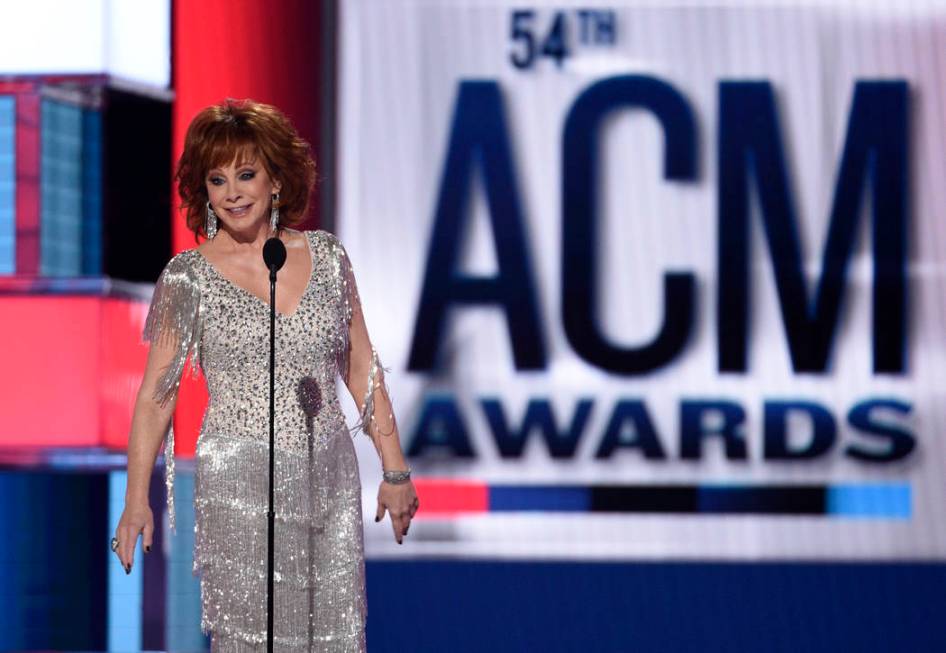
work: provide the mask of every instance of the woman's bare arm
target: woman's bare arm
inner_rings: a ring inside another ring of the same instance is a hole
[[[371,439],[381,459],[383,471],[408,470],[402,450],[396,421],[384,380],[384,371],[378,355],[370,341],[352,268],[344,248],[335,240],[336,251],[348,321],[348,347],[342,372],[345,383],[359,410],[359,426]],[[409,481],[395,484],[382,480],[378,493],[378,505],[375,521],[381,521],[385,511],[389,513],[396,541],[400,544],[407,533],[411,520],[420,506],[413,483]]]
[[[172,447],[169,428],[188,354],[198,359],[200,291],[198,281],[186,256],[178,255],[170,260],[157,281],[142,335],[143,339],[151,342],[144,373],[135,401],[127,450],[128,467],[125,508],[116,535],[119,541],[118,554],[126,571],[130,570],[137,538],[141,533],[145,552],[150,550],[153,530],[153,516],[148,503],[150,480],[159,447],[168,433],[168,445]],[[173,455],[165,461],[168,478],[172,478]],[[173,506],[169,492],[168,512],[173,528]]]
[[[120,544],[117,553],[128,574],[133,563],[138,535],[141,533],[143,550],[147,552],[151,549],[154,526],[153,515],[149,503],[150,482],[158,451],[170,425],[177,399],[177,391],[171,392],[161,404],[156,399],[159,382],[163,374],[178,354],[178,344],[155,340],[150,347],[143,378],[136,397],[127,447],[127,481],[125,497],[125,507],[116,532]]]
[[[372,440],[381,460],[383,470],[406,470],[407,466],[402,450],[397,425],[392,406],[384,381],[384,371],[370,341],[361,308],[360,303],[356,302],[353,311],[349,337],[350,345],[345,383],[355,402],[362,417],[362,427]]]
[[[169,426],[177,400],[177,392],[172,393],[162,405],[155,400],[155,394],[160,376],[177,354],[177,348],[155,341],[150,348],[143,378],[136,397],[128,443],[128,479],[125,498],[127,504],[148,502],[150,480],[159,449]]]

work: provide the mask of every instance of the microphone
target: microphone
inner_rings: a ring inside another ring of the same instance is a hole
[[[287,257],[287,252],[284,244],[278,237],[271,237],[265,243],[263,249],[263,258],[267,267],[273,274],[283,266]]]

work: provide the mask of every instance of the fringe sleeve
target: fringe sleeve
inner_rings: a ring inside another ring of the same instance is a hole
[[[172,258],[162,272],[156,284],[142,334],[142,340],[174,347],[174,357],[161,373],[153,395],[154,401],[162,406],[176,395],[188,356],[190,355],[192,376],[196,379],[199,360],[200,322],[199,318],[200,292],[195,273],[181,253]],[[175,516],[173,486],[174,480],[174,434],[172,417],[168,429],[165,446],[165,479],[167,490],[167,502],[170,528],[175,531]]]
[[[390,409],[389,394],[381,372],[390,372],[389,368],[383,368],[377,352],[371,344],[367,334],[352,266],[346,250],[336,236],[325,231],[330,247],[333,273],[342,322],[339,329],[341,334],[340,353],[337,362],[339,372],[343,379],[348,379],[351,356],[370,356],[370,362],[366,389],[359,414],[359,420],[349,429],[353,435],[360,431],[370,436],[369,428],[375,417],[375,392],[380,388]],[[368,344],[353,352],[351,335],[355,329],[359,329],[362,341]],[[389,409],[389,419],[393,420],[393,415]]]
[[[371,350],[371,363],[369,369],[367,386],[358,422],[351,428],[356,434],[359,429],[370,437],[369,427],[372,421],[376,421],[375,410],[375,392],[381,388],[383,396],[387,399],[390,395],[385,381],[381,372],[390,372],[390,368],[384,368],[376,351],[372,345]],[[388,418],[393,423],[393,414],[390,410],[390,400],[387,400],[388,412]]]

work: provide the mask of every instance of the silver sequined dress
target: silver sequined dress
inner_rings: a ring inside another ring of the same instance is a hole
[[[361,310],[348,256],[335,235],[318,230],[303,232],[311,252],[312,273],[295,313],[276,316],[275,505],[274,643],[277,651],[365,651],[366,604],[360,479],[355,451],[336,393],[336,381],[354,355],[370,357],[370,372],[359,428],[370,421],[379,360],[374,349],[351,351],[352,312]],[[191,248],[169,260],[157,283],[142,337],[147,340],[169,338],[178,353],[163,374],[155,399],[175,396],[188,354],[203,368],[210,396],[196,448],[194,573],[200,575],[203,631],[212,633],[211,651],[265,651],[269,409],[269,303],[224,278],[200,252]],[[173,428],[169,430],[165,452],[169,513],[173,529]]]

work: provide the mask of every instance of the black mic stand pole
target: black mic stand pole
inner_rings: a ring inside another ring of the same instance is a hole
[[[269,270],[270,290],[270,381],[269,391],[270,395],[269,426],[269,489],[268,534],[267,593],[267,652],[273,653],[274,595],[274,528],[275,522],[274,499],[274,452],[275,430],[275,366],[276,274],[286,260],[286,250],[284,244],[276,236],[266,241],[263,250],[264,260]]]
[[[267,653],[273,653],[274,609],[274,525],[275,521],[274,500],[274,431],[275,409],[274,401],[275,385],[275,298],[276,270],[274,265],[270,270],[269,278],[270,282],[270,379],[269,393],[270,397],[269,418],[269,486],[268,531],[267,601]]]

